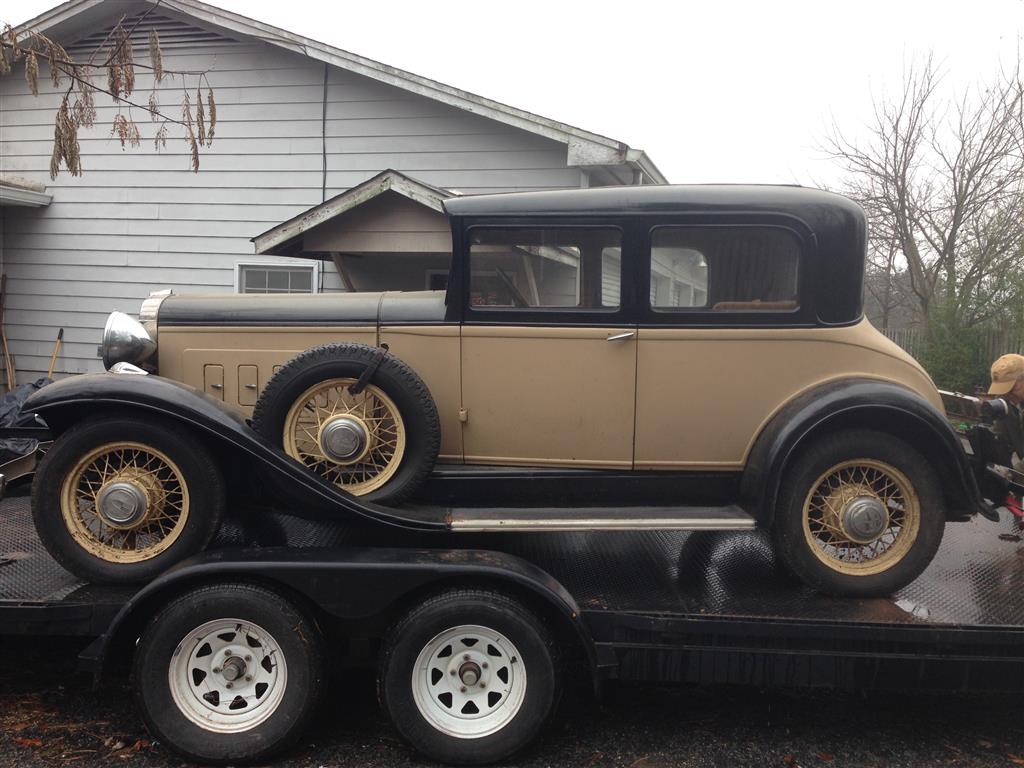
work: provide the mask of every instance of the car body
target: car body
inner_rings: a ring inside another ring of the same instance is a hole
[[[104,407],[160,414],[189,424],[199,442],[228,442],[276,476],[296,478],[282,451],[342,492],[338,508],[394,523],[471,530],[587,530],[599,528],[769,528],[785,560],[814,587],[843,594],[878,594],[915,577],[935,553],[944,523],[984,511],[971,463],[943,413],[941,397],[923,367],[864,319],[861,297],[866,248],[864,211],[847,198],[818,190],[771,186],[644,186],[458,197],[445,201],[452,228],[453,256],[446,291],[301,295],[153,295],[143,304],[139,325],[115,314],[104,333],[104,360],[116,370],[135,363],[157,376],[98,376],[50,386],[31,403],[58,432]],[[434,518],[382,507],[434,489],[436,476],[469,478],[489,491],[488,507],[518,504],[517,510],[466,511],[436,506]],[[102,480],[140,510],[152,496],[131,467]],[[185,448],[170,445],[153,453],[155,462]],[[543,489],[541,499],[514,498],[528,488]],[[166,387],[163,378],[189,386]]]

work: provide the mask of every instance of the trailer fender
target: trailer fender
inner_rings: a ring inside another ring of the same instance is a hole
[[[760,525],[770,525],[783,476],[790,461],[803,445],[828,432],[849,428],[873,429],[899,437],[915,447],[929,460],[942,482],[948,520],[963,520],[976,513],[990,514],[983,500],[967,455],[958,436],[941,412],[915,392],[890,382],[868,379],[844,379],[827,383],[804,392],[785,405],[765,426],[751,449],[741,483],[741,495],[745,508],[753,510]]]
[[[306,510],[315,510],[315,517],[335,517],[346,514],[353,514],[382,523],[415,530],[447,530],[444,520],[405,517],[399,511],[361,500],[335,487],[267,441],[252,429],[242,416],[219,401],[188,385],[152,375],[101,373],[65,378],[34,393],[26,402],[25,409],[42,416],[55,437],[83,419],[100,417],[105,411],[113,413],[142,412],[180,422],[206,440],[226,449],[231,455],[258,469],[276,486],[287,490],[293,513],[299,514]]]
[[[133,651],[135,642],[149,619],[177,595],[195,587],[219,583],[257,583],[280,592],[285,597],[323,617],[355,625],[368,637],[381,637],[398,615],[426,595],[446,587],[489,584],[519,597],[578,644],[596,681],[600,669],[615,665],[615,658],[601,658],[574,598],[554,577],[530,562],[510,554],[485,550],[354,547],[317,550],[276,547],[260,549],[226,549],[207,552],[178,564],[136,593],[121,609],[104,633],[81,654],[79,662],[99,680],[110,670],[115,659],[125,661]]]

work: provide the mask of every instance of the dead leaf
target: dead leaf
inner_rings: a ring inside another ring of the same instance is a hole
[[[1007,753],[1006,756],[1014,765],[1024,766],[1024,757],[1011,753]]]
[[[993,746],[992,742],[980,738],[977,742],[978,746],[984,749],[991,749]]]
[[[817,757],[820,761],[825,762],[830,762],[834,760],[834,756],[826,752],[817,752]]]
[[[42,740],[35,738],[24,738],[18,737],[13,740],[16,745],[25,748],[37,748],[42,746]]]

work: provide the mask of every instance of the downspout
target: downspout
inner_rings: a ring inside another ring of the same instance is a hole
[[[322,204],[326,199],[327,173],[327,150],[326,135],[327,103],[329,66],[325,61],[324,65],[322,107]]]

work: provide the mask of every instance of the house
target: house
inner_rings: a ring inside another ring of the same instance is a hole
[[[30,94],[20,67],[0,81],[0,263],[7,278],[5,328],[22,382],[47,369],[58,328],[65,328],[57,374],[102,370],[95,352],[106,316],[116,308],[134,315],[150,291],[168,288],[181,292],[284,291],[295,292],[442,287],[451,246],[440,203],[448,196],[520,190],[666,182],[647,155],[620,142],[481,97],[193,0],[97,0],[71,0],[25,24],[59,41],[82,62],[125,13],[138,61],[145,60],[150,28],[158,30],[166,69],[206,70],[217,100],[218,121],[213,146],[203,151],[199,174],[189,171],[188,146],[173,134],[160,154],[148,146],[124,151],[109,129],[118,108],[98,93],[96,128],[80,134],[84,175],[48,178],[54,114],[60,98],[43,73],[38,98]],[[181,80],[165,78],[155,91],[164,107],[180,102]],[[154,82],[140,67],[135,90],[145,100]]]

